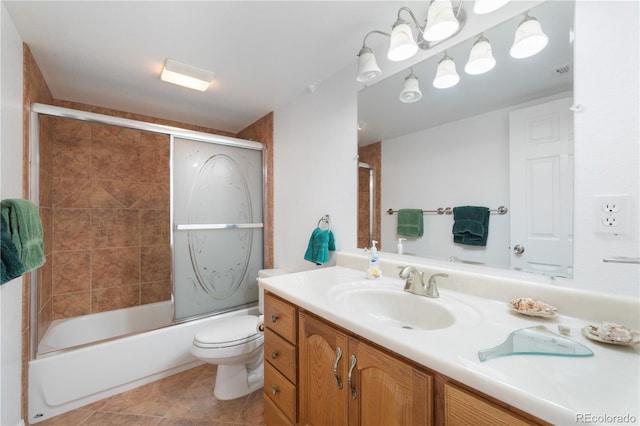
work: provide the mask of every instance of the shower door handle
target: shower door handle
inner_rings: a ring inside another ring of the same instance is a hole
[[[263,228],[265,224],[261,223],[234,223],[230,224],[175,224],[174,227],[176,231],[208,230],[225,229],[248,229]]]

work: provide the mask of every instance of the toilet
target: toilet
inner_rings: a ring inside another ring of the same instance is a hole
[[[218,365],[214,390],[214,396],[220,400],[230,400],[244,396],[263,387],[264,380],[263,357],[263,348],[264,334],[258,330],[259,317],[254,315],[241,315],[222,319],[196,333],[191,346],[191,353],[199,359],[207,363]],[[259,271],[258,278],[265,278],[284,274],[287,272],[279,269],[267,269]],[[259,287],[259,315],[263,313],[263,300],[264,290]]]

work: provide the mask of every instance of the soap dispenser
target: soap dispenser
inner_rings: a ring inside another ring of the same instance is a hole
[[[403,246],[402,241],[404,241],[407,239],[405,238],[398,238],[397,251],[398,254],[402,255],[403,253]]]
[[[371,242],[373,243],[370,251],[371,257],[370,255],[369,263],[367,271],[367,279],[378,279],[382,276],[380,266],[378,262],[376,243],[378,242],[374,240]]]

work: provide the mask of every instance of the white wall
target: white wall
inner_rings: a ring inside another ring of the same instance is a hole
[[[22,42],[3,2],[0,8],[1,30],[1,48],[0,95],[1,99],[0,110],[0,198],[22,198],[22,158],[23,154],[22,115]],[[22,317],[22,278],[18,278],[0,286],[0,425],[19,425],[21,421],[21,361],[22,347],[21,343]]]
[[[354,70],[348,69],[334,75],[331,80],[319,84],[313,93],[307,91],[292,104],[274,112],[274,186],[274,224],[275,266],[290,271],[297,271],[317,268],[316,264],[303,260],[311,233],[323,215],[329,214],[337,250],[348,250],[356,247],[357,169],[356,123],[357,119],[357,87],[352,83]],[[332,255],[329,264],[335,264],[335,255]]]
[[[639,112],[638,91],[638,2],[612,2],[579,0],[576,7],[575,78],[575,103],[583,105],[585,111],[575,116],[576,139],[575,156],[575,267],[573,280],[554,280],[560,285],[635,297],[639,297],[640,268],[636,265],[606,264],[601,261],[604,256],[637,256],[640,243],[638,217],[639,180],[638,171]],[[308,236],[320,216],[325,213],[333,214],[341,250],[356,251],[356,168],[350,161],[356,149],[356,99],[358,87],[354,77],[356,66],[355,62],[323,83],[315,94],[307,94],[292,104],[275,112],[275,257],[277,266],[292,270],[310,269],[302,259]],[[593,194],[631,193],[633,222],[628,236],[608,237],[593,233]]]
[[[602,258],[613,256],[640,256],[639,200],[640,196],[640,176],[639,172],[640,148],[639,51],[639,3],[635,1],[603,2],[578,1],[576,9],[575,74],[575,104],[583,106],[583,112],[575,114],[575,233],[574,248],[575,268],[574,279],[569,285],[611,293],[640,297],[640,265],[603,263]],[[593,194],[631,194],[631,221],[629,234],[618,236],[594,233],[594,209]]]
[[[406,208],[416,208],[425,210],[466,205],[486,206],[492,209],[509,204],[509,163],[508,148],[509,136],[508,117],[509,109],[495,111],[438,126],[408,135],[382,142],[382,210]],[[491,214],[490,219],[487,247],[461,246],[452,242],[453,215],[424,214],[424,235],[420,238],[410,237],[403,243],[405,253],[445,259],[452,255],[464,260],[483,262],[492,265],[509,265],[509,216]],[[397,215],[389,215],[385,213],[382,217],[382,246],[384,251],[395,252],[397,243],[396,236]]]

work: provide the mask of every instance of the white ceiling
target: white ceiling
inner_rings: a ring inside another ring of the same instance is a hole
[[[268,113],[281,107],[346,67],[352,67],[355,83],[356,57],[366,33],[374,29],[389,31],[401,6],[409,5],[422,23],[426,15],[426,1],[74,1],[3,1],[24,42],[28,44],[46,80],[54,98],[100,106],[198,125],[236,133]],[[166,58],[172,59],[215,72],[214,82],[206,92],[199,92],[162,82],[158,77]],[[368,44],[383,48],[387,40],[371,37]],[[470,2],[465,2],[465,8],[472,19]],[[384,70],[385,77],[400,69]],[[389,112],[380,112],[393,122]],[[380,66],[388,66],[387,62],[379,60]],[[402,112],[402,108],[394,108],[394,113]]]
[[[397,1],[51,1],[3,1],[24,42],[28,44],[46,80],[54,98],[90,104],[236,132],[308,90],[309,85],[318,84],[349,64],[353,66],[364,36],[370,29],[390,27],[399,6]],[[159,76],[166,57],[214,72],[215,79],[210,89],[203,93],[162,82]]]

